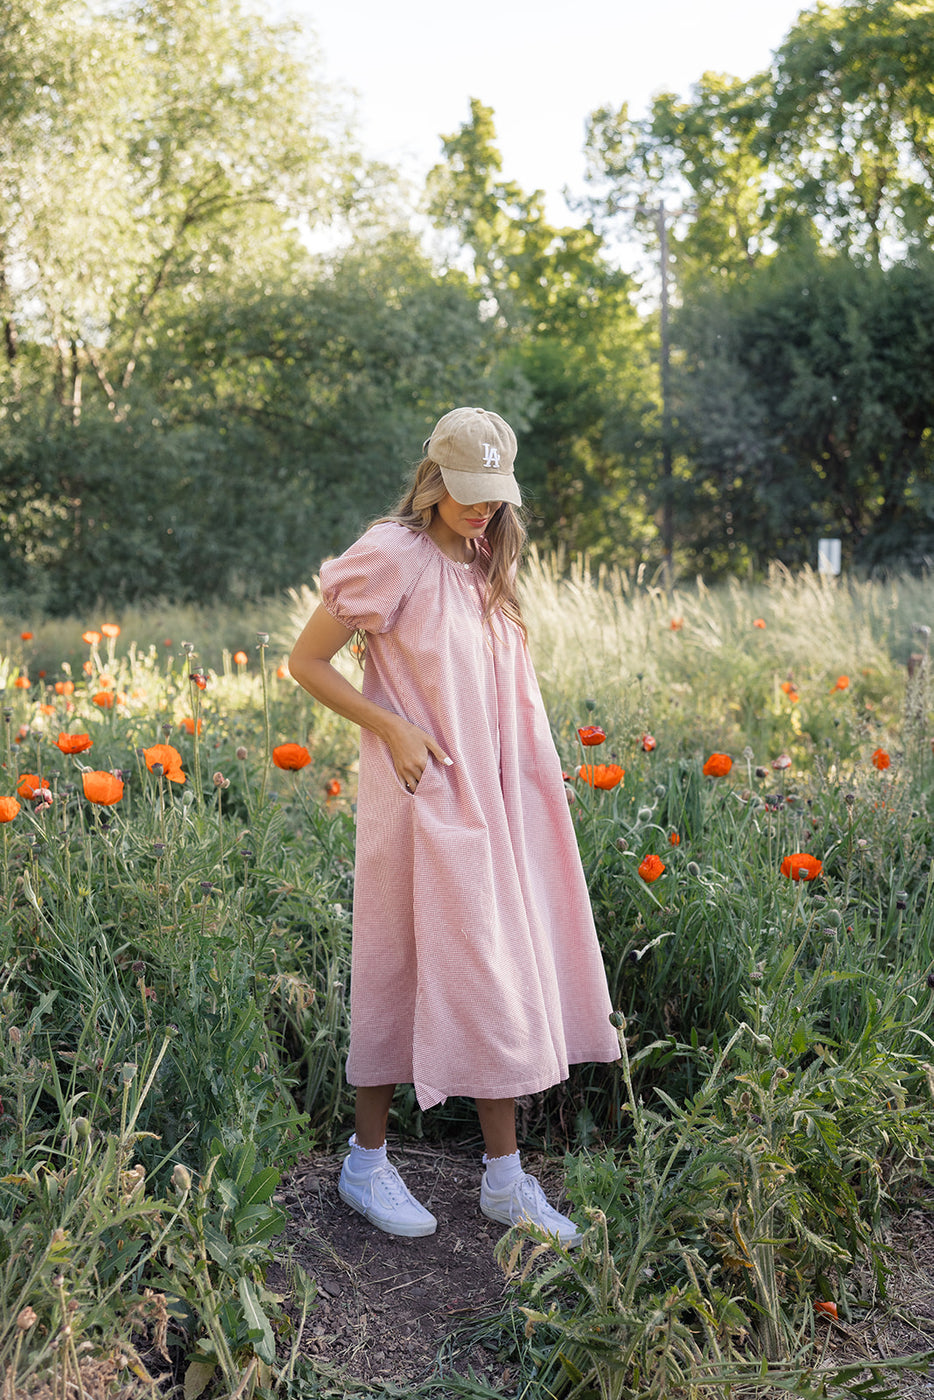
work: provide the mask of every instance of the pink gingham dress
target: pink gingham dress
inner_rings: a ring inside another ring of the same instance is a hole
[[[422,1109],[454,1096],[505,1098],[538,1092],[566,1078],[570,1063],[615,1060],[619,1053],[606,980],[558,759],[527,648],[518,627],[497,613],[493,630],[482,621],[483,567],[454,563],[431,539],[394,522],[375,525],[344,554],[321,567],[322,601],[344,626],[368,633],[363,694],[432,734],[454,762],[449,768],[431,756],[414,795],[400,783],[385,742],[362,729],[358,795],[348,1078],[355,1087],[412,1082]]]

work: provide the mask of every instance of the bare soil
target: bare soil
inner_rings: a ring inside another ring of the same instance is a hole
[[[337,1184],[343,1154],[305,1156],[286,1176],[277,1198],[290,1219],[279,1264],[270,1272],[269,1284],[288,1298],[290,1257],[318,1283],[317,1301],[306,1325],[302,1348],[339,1396],[372,1389],[403,1395],[425,1380],[470,1372],[496,1393],[513,1394],[516,1379],[502,1355],[502,1335],[492,1321],[518,1304],[514,1286],[504,1275],[492,1254],[502,1229],[482,1216],[478,1205],[482,1147],[475,1145],[390,1145],[391,1156],[411,1190],[439,1219],[437,1234],[412,1241],[382,1234],[338,1199]],[[820,1319],[823,1360],[869,1364],[934,1348],[934,1198],[921,1195],[888,1226],[891,1271],[884,1303],[868,1274],[851,1281],[866,1303],[849,1318]],[[888,1381],[904,1400],[934,1400],[934,1367],[891,1375]],[[561,1164],[524,1151],[523,1166],[539,1175],[553,1203],[561,1207]],[[516,1330],[521,1332],[525,1319],[517,1313]]]

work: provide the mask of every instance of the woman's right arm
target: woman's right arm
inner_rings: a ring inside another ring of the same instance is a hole
[[[446,765],[452,761],[432,736],[398,715],[364,696],[331,664],[332,659],[354,634],[320,604],[297,639],[289,660],[289,669],[293,677],[309,694],[335,712],[377,735],[389,746],[397,775],[406,786],[415,787],[431,754]]]

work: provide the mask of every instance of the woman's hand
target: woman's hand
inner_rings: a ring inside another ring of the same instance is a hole
[[[430,734],[400,717],[395,717],[386,736],[396,773],[400,780],[410,792],[414,792],[425,768],[432,757],[449,767],[453,761]]]

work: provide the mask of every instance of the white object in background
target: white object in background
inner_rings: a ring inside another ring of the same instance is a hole
[[[839,575],[841,571],[841,539],[823,539],[818,541],[818,572],[822,574]]]

